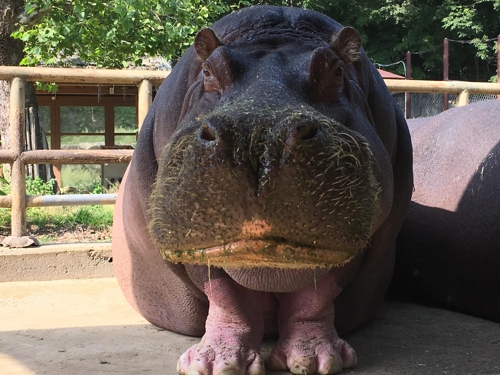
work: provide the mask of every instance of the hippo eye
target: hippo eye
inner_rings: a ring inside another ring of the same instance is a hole
[[[205,62],[201,65],[203,77],[205,90],[209,92],[212,91],[216,91],[220,90],[220,85],[216,77],[212,74],[212,70],[210,66],[207,62]]]
[[[210,77],[212,75],[211,72],[211,65],[206,62],[204,62],[201,66],[202,69],[202,73],[204,77]]]
[[[336,78],[341,78],[344,72],[343,68],[344,64],[342,61],[337,61],[335,65],[332,68],[334,69],[333,74]]]

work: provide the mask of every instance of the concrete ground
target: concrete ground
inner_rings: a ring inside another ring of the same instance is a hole
[[[127,304],[114,277],[87,279],[66,279],[47,281],[12,281],[0,283],[0,375],[15,375],[146,374],[174,375],[177,358],[190,346],[197,342],[198,338],[183,336],[156,328],[148,323]],[[355,369],[343,371],[342,374],[395,374],[500,374],[500,324],[472,317],[448,310],[393,298],[386,301],[375,318],[367,324],[345,338],[358,352],[358,365]],[[274,342],[266,341],[262,349],[264,356],[269,354]],[[267,374],[283,375],[287,373],[267,371]]]

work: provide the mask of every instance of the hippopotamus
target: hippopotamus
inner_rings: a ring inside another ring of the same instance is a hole
[[[113,257],[116,276],[128,302],[153,325],[186,335],[203,336],[200,342],[186,351],[177,362],[179,374],[265,374],[265,365],[259,350],[264,336],[280,335],[267,361],[268,369],[287,370],[297,374],[333,374],[357,364],[356,352],[340,336],[370,319],[383,300],[393,272],[396,240],[411,195],[412,181],[411,142],[405,120],[378,73],[363,52],[358,32],[321,14],[297,8],[258,6],[242,9],[199,31],[190,47],[161,86],[140,131],[134,155],[120,187],[115,212],[113,232]]]
[[[471,314],[500,322],[500,121],[500,100],[487,100],[460,107],[453,108],[433,117],[416,119],[408,121],[414,149],[414,164],[415,190],[397,242],[395,284],[403,284],[418,294]]]

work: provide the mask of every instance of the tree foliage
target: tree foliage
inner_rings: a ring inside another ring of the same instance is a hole
[[[144,56],[158,54],[174,60],[191,44],[196,31],[234,9],[244,5],[261,4],[290,5],[313,9],[324,13],[345,25],[354,26],[360,33],[366,50],[373,61],[384,64],[403,60],[407,51],[413,52],[413,78],[442,79],[443,38],[447,37],[451,40],[467,40],[471,43],[450,42],[450,79],[486,80],[496,77],[496,40],[490,40],[500,34],[500,0],[287,0],[213,0],[209,2],[198,0],[106,0],[102,2],[82,0],[27,0],[25,20],[19,22],[22,26],[13,36],[24,40],[26,57],[22,64],[54,63],[58,57],[77,55],[82,59],[102,67],[125,67],[131,62],[139,63]],[[404,73],[401,65],[397,73]]]
[[[443,41],[446,37],[450,39],[450,79],[479,80],[484,81],[496,77],[496,55],[497,47],[496,38],[500,31],[500,0],[372,0],[364,1],[334,0],[305,0],[301,3],[310,8],[318,10],[346,25],[351,25],[359,31],[369,56],[375,62],[385,64],[403,60],[407,51],[413,52],[413,78],[442,79],[443,59]],[[457,43],[452,40],[470,41],[470,43]],[[403,74],[403,68],[401,64],[398,73]]]
[[[93,63],[100,67],[123,68],[132,63],[140,64],[143,57],[160,54],[169,58],[175,57],[191,44],[196,31],[214,21],[233,7],[219,0],[208,2],[200,0],[109,0],[105,1],[71,0],[27,0],[24,17],[20,17],[20,29],[11,35],[24,41],[26,55],[21,64],[26,65],[46,64],[51,65],[66,57],[76,56],[80,59],[89,63]]]

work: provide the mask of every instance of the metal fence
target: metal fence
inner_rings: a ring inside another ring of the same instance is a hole
[[[407,95],[404,93],[393,93],[393,96],[401,110],[405,113],[407,119],[411,118],[426,117],[436,115],[444,111],[444,94],[440,93],[410,93]],[[469,94],[468,103],[471,103],[479,101],[497,99],[497,95],[485,94]],[[453,107],[457,105],[457,94],[448,94],[448,107]],[[410,107],[408,112],[407,100],[410,100]]]
[[[8,163],[12,165],[11,195],[0,197],[0,206],[12,209],[11,234],[7,241],[10,247],[23,247],[32,243],[32,239],[26,236],[26,207],[40,206],[100,204],[114,204],[117,197],[113,194],[93,195],[87,194],[51,196],[26,196],[26,164],[97,164],[130,162],[133,150],[45,150],[25,151],[25,81],[92,84],[135,84],[139,86],[138,103],[138,120],[141,125],[152,102],[152,86],[161,84],[169,72],[157,71],[140,71],[52,68],[0,67],[0,80],[7,80],[11,81],[10,104],[10,131],[11,145],[9,150],[0,150],[0,163]],[[443,93],[450,94],[457,106],[479,99],[468,94],[493,96],[500,94],[500,83],[478,83],[454,81],[415,81],[385,80],[389,90],[398,93],[431,93],[430,100],[443,103]],[[420,107],[427,108],[426,116],[432,114],[432,105],[422,100]]]

